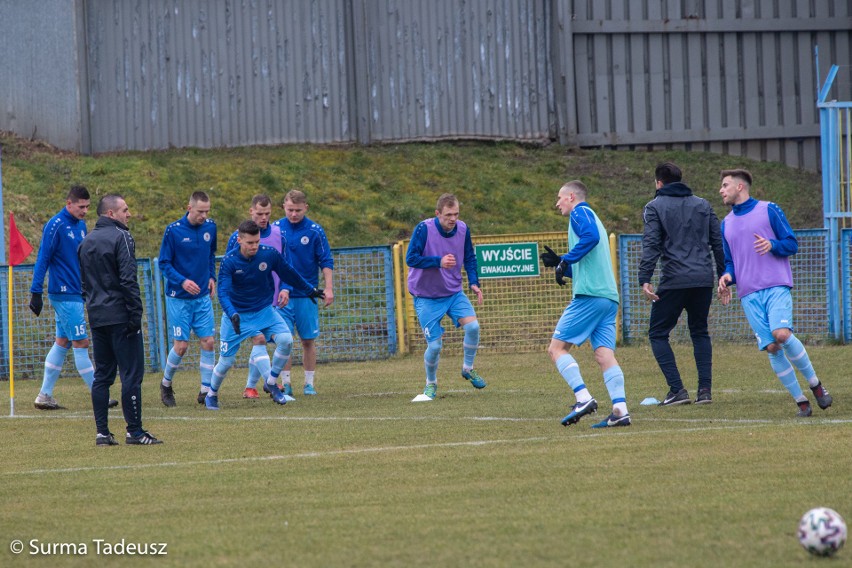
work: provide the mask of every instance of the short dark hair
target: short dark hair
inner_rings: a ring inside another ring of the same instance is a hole
[[[208,194],[205,191],[199,190],[192,193],[188,202],[193,203],[202,202],[209,203],[210,199]]]
[[[455,205],[459,204],[457,197],[453,194],[448,193],[444,193],[438,198],[436,206],[436,210],[440,212],[446,207]]]
[[[67,195],[66,200],[73,202],[71,203],[77,202],[81,200],[90,200],[90,195],[86,187],[78,185],[71,186]]]
[[[588,194],[588,187],[579,180],[573,180],[568,182],[567,182],[560,188],[560,192],[563,190],[574,192],[581,200],[585,201]]]
[[[752,186],[753,178],[749,171],[744,169],[731,169],[729,170],[722,170],[720,173],[720,179],[723,179],[728,176],[739,179],[747,183],[748,187]]]
[[[254,221],[249,219],[244,221],[239,224],[238,229],[238,234],[258,235],[260,232],[260,227]]]
[[[665,162],[657,165],[655,172],[655,180],[662,182],[665,185],[672,183],[679,182],[682,180],[682,173],[679,167],[673,163],[669,162]]]
[[[107,211],[111,210],[115,211],[117,209],[118,201],[124,199],[122,195],[118,194],[107,194],[102,196],[98,203],[97,210],[97,215],[105,215]]]
[[[264,194],[258,194],[253,196],[251,203],[251,208],[259,205],[263,207],[271,206],[272,201],[268,195]]]

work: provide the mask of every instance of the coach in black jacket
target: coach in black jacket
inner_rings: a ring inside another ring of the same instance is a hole
[[[682,173],[674,163],[659,164],[655,171],[656,197],[646,205],[643,213],[644,223],[643,246],[638,275],[644,294],[652,303],[649,327],[649,337],[653,353],[669,386],[669,391],[661,406],[688,404],[691,400],[683,385],[669,341],[669,336],[684,309],[688,315],[688,323],[698,374],[698,392],[695,404],[706,404],[712,402],[712,348],[707,321],[716,280],[724,271],[724,255],[719,221],[708,201],[693,195],[692,190],[681,182]],[[654,291],[651,281],[658,259],[661,259],[661,275],[658,290]]]
[[[95,370],[92,388],[92,401],[97,431],[96,446],[109,446],[118,444],[108,427],[108,412],[109,390],[116,378],[116,370],[120,370],[122,389],[122,408],[127,426],[126,443],[136,445],[156,444],[161,442],[142,428],[141,409],[141,386],[144,374],[144,349],[141,328],[143,310],[138,282],[134,240],[128,230],[127,222],[131,215],[125,200],[118,194],[108,194],[101,198],[97,208],[98,218],[94,230],[87,235],[78,248],[82,280],[82,288],[92,333]]]

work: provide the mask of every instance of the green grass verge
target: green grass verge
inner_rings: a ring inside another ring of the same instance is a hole
[[[159,404],[157,376],[147,376],[144,388],[145,426],[166,442],[162,446],[96,448],[88,400],[79,379],[62,379],[54,394],[69,410],[39,413],[30,406],[40,384],[34,380],[17,383],[18,418],[8,418],[8,399],[0,403],[0,478],[2,565],[17,566],[31,562],[27,553],[15,557],[6,546],[10,540],[88,543],[89,557],[53,556],[51,566],[108,564],[116,558],[94,556],[93,541],[168,542],[168,555],[156,565],[196,566],[263,565],[310,566],[800,566],[810,560],[794,536],[799,517],[813,506],[830,506],[852,521],[852,388],[848,380],[848,347],[810,348],[813,363],[836,399],[835,407],[804,420],[794,418],[796,407],[771,372],[766,356],[749,347],[716,344],[713,405],[661,408],[638,405],[644,397],[663,398],[666,388],[647,346],[624,347],[616,353],[626,374],[628,400],[635,423],[631,428],[597,431],[588,426],[605,415],[610,403],[588,347],[575,354],[602,412],[567,429],[558,424],[573,398],[545,354],[479,356],[478,368],[490,386],[475,392],[458,376],[460,357],[446,356],[441,362],[438,400],[430,403],[409,403],[422,389],[422,360],[414,355],[381,362],[321,366],[317,374],[318,398],[301,397],[284,407],[241,399],[245,371],[233,370],[222,387],[220,413],[207,412],[196,404],[197,374],[183,370],[174,382],[179,406],[168,410]],[[676,346],[686,384],[694,396],[695,375],[688,346]],[[123,435],[120,411],[111,411],[112,430]],[[832,565],[850,561],[848,547]]]
[[[794,228],[822,227],[821,177],[777,164],[703,152],[582,150],[554,145],[542,148],[509,143],[445,143],[363,147],[342,147],[297,145],[208,150],[191,149],[84,156],[64,153],[2,133],[4,203],[7,210],[14,212],[20,229],[36,248],[44,222],[60,209],[69,184],[85,184],[96,197],[113,191],[124,194],[134,216],[130,223],[140,257],[156,257],[165,226],[183,214],[189,194],[196,189],[208,190],[213,199],[211,215],[220,228],[220,253],[239,221],[246,218],[251,196],[262,191],[279,203],[288,189],[302,188],[309,194],[309,216],[324,226],[333,247],[386,244],[407,237],[418,221],[433,215],[436,198],[443,192],[454,192],[461,200],[462,217],[477,235],[556,231],[565,231],[565,221],[554,209],[556,193],[563,182],[579,178],[591,188],[589,200],[611,233],[637,233],[642,231],[642,207],[654,196],[654,167],[663,160],[676,161],[684,171],[684,179],[698,195],[710,199],[720,217],[727,213],[718,195],[720,170],[736,166],[748,167],[755,176],[754,196],[777,201],[784,208]],[[277,209],[273,218],[284,216]]]

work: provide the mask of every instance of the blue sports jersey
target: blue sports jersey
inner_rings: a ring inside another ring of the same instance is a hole
[[[168,226],[164,233],[159,256],[159,266],[166,278],[166,295],[182,299],[195,299],[209,294],[208,283],[210,278],[215,278],[215,256],[217,245],[217,230],[215,222],[209,218],[199,225],[192,225],[186,216]],[[181,285],[186,279],[193,280],[201,289],[201,294],[193,295],[184,290]]]
[[[300,275],[306,279],[313,287],[318,287],[318,275],[320,270],[327,268],[333,270],[334,266],[332,253],[327,238],[323,229],[319,224],[306,217],[296,224],[291,223],[285,216],[274,223],[281,228],[288,252],[288,260]],[[294,290],[292,297],[303,297],[307,295]]]
[[[254,312],[269,306],[269,300],[275,289],[272,273],[276,271],[282,282],[289,284],[303,296],[309,296],[314,288],[293,269],[274,248],[260,244],[257,254],[251,258],[244,257],[238,248],[226,253],[220,264],[218,290],[219,301],[225,313],[229,318],[236,313],[245,312]]]
[[[45,224],[34,270],[31,293],[43,293],[44,279],[49,270],[48,293],[58,301],[82,301],[81,275],[77,253],[77,249],[87,233],[86,221],[75,218],[64,208]]]
[[[441,256],[424,256],[423,253],[426,247],[428,232],[427,223],[434,223],[437,233],[445,237],[453,237],[458,231],[458,226],[454,227],[450,232],[446,232],[440,224],[440,220],[436,217],[418,223],[411,238],[406,256],[406,262],[409,267],[422,269],[435,268],[441,268]],[[479,285],[478,272],[478,266],[474,247],[472,243],[471,232],[468,227],[465,237],[463,266],[468,279],[469,286]]]
[[[792,229],[782,209],[776,203],[768,202],[768,213],[770,225],[777,239],[769,239],[772,245],[771,254],[780,257],[790,257],[798,252],[798,242]],[[725,272],[732,276],[732,284],[737,282],[733,257],[725,237],[725,220],[721,224],[722,241],[725,259]],[[746,215],[754,209],[760,201],[751,197],[744,202],[733,206],[732,211],[733,215],[738,216]]]

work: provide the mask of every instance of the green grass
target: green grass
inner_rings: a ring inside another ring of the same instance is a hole
[[[211,213],[220,228],[220,254],[229,235],[247,214],[251,196],[265,191],[279,204],[287,190],[300,187],[307,192],[310,205],[309,216],[325,226],[332,247],[380,245],[407,238],[419,220],[432,216],[438,195],[449,191],[460,197],[462,216],[476,235],[565,231],[565,220],[554,210],[556,191],[566,181],[579,178],[591,189],[589,200],[611,233],[641,233],[642,229],[641,209],[654,195],[653,173],[656,163],[672,159],[684,169],[684,179],[697,194],[710,200],[720,217],[727,213],[718,195],[720,170],[736,166],[748,167],[755,176],[754,196],[781,203],[794,228],[822,227],[820,175],[792,169],[783,165],[703,152],[584,150],[553,145],[544,148],[508,143],[468,142],[361,147],[296,145],[208,150],[191,149],[84,156],[59,151],[0,132],[0,143],[3,147],[3,184],[5,209],[14,212],[20,229],[37,249],[43,223],[59,210],[70,183],[85,184],[95,197],[115,191],[124,194],[134,216],[130,223],[140,257],[157,257],[164,227],[183,214],[189,194],[196,189],[208,190],[213,199]],[[284,215],[276,208],[274,219]]]
[[[144,388],[145,426],[166,442],[162,446],[97,448],[85,390],[77,379],[62,379],[54,394],[69,410],[46,413],[32,409],[38,381],[17,383],[18,417],[0,420],[0,532],[6,540],[89,543],[90,558],[53,557],[51,566],[105,564],[111,559],[94,557],[92,540],[168,543],[168,557],[154,561],[159,566],[285,565],[290,566],[800,566],[810,560],[794,536],[799,517],[812,506],[830,506],[852,521],[852,387],[847,380],[848,347],[810,348],[815,367],[835,396],[836,406],[807,420],[793,418],[797,408],[772,374],[765,356],[750,347],[716,344],[714,404],[663,409],[638,405],[644,397],[663,398],[666,388],[647,346],[625,347],[616,352],[626,373],[628,401],[635,424],[629,428],[595,432],[588,426],[605,415],[609,400],[588,348],[576,354],[590,388],[601,404],[601,413],[567,429],[558,424],[573,398],[545,354],[478,356],[478,368],[490,386],[475,392],[458,376],[460,357],[446,356],[441,362],[438,400],[414,405],[408,401],[422,390],[422,360],[418,355],[379,362],[320,366],[317,377],[318,398],[301,397],[284,407],[241,399],[245,371],[233,369],[221,391],[222,412],[212,413],[196,405],[197,374],[182,371],[175,383],[179,407],[168,410],[159,404],[157,376],[147,376]],[[685,381],[694,396],[695,373],[687,346],[676,347]],[[29,562],[3,550],[3,566],[18,566]],[[123,434],[121,413],[110,414],[112,431]],[[851,550],[845,549],[831,565],[848,564]],[[2,401],[0,415],[8,416],[8,401]]]

